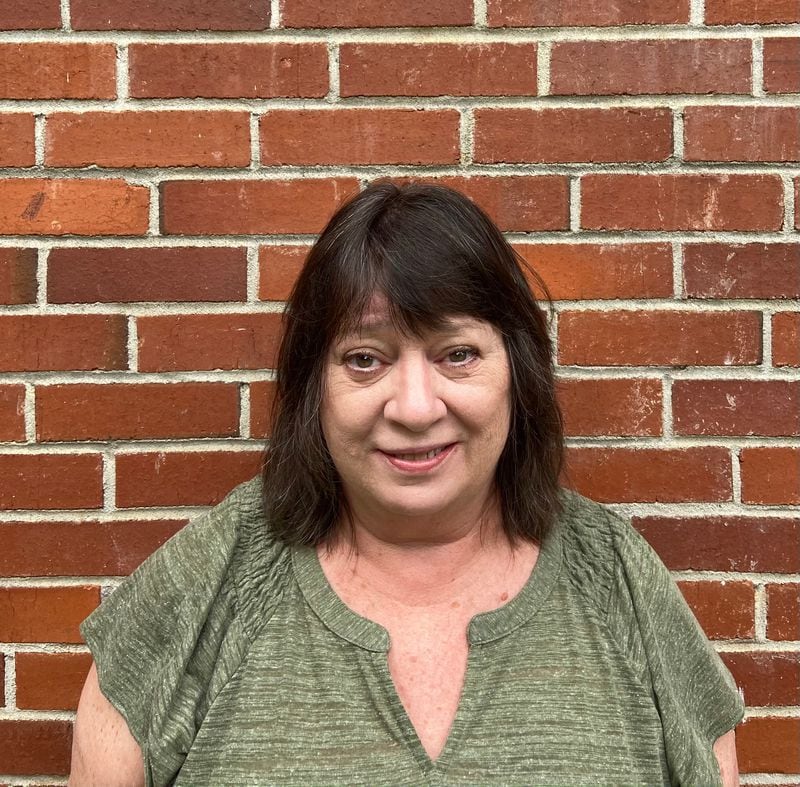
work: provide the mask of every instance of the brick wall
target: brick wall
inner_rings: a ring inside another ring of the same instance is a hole
[[[244,0],[160,3],[153,0],[33,0],[0,5],[0,249],[0,782],[19,786],[66,781],[71,719],[89,661],[76,626],[114,584],[188,519],[256,472],[263,443],[281,306],[308,245],[338,203],[376,176],[431,178],[461,188],[485,207],[552,287],[572,483],[628,515],[659,551],[742,687],[750,708],[737,738],[744,784],[800,784],[800,210],[800,4],[795,0]]]

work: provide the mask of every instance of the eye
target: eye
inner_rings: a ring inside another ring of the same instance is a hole
[[[379,366],[379,362],[377,358],[369,353],[362,352],[358,352],[347,356],[344,360],[346,366],[351,370],[363,372],[376,370]]]
[[[446,356],[448,363],[457,366],[465,366],[474,360],[477,356],[477,352],[474,348],[468,347],[460,347],[449,351]]]

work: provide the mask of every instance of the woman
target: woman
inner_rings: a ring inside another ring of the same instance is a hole
[[[95,658],[77,714],[71,784],[284,785],[349,784],[738,784],[733,732],[744,711],[732,681],[700,630],[663,565],[635,532],[611,512],[557,486],[563,448],[546,321],[509,246],[489,219],[463,196],[438,186],[370,186],[335,215],[311,251],[290,302],[279,363],[274,434],[262,481],[248,482],[160,549],[86,621],[82,630]]]

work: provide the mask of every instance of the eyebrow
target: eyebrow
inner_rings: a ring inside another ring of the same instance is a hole
[[[387,330],[395,330],[395,324],[390,320],[384,317],[372,319],[368,315],[361,323],[352,330],[347,332],[343,338],[352,338],[354,337],[380,333]],[[432,332],[445,336],[453,335],[458,333],[470,324],[464,325],[465,321],[475,322],[474,318],[466,317],[446,317],[442,319],[442,324],[441,328]]]

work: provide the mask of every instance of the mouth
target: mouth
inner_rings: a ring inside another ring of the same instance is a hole
[[[456,446],[456,442],[431,448],[416,451],[406,450],[395,452],[379,451],[394,468],[407,473],[426,473],[436,468],[444,462],[451,454]]]

